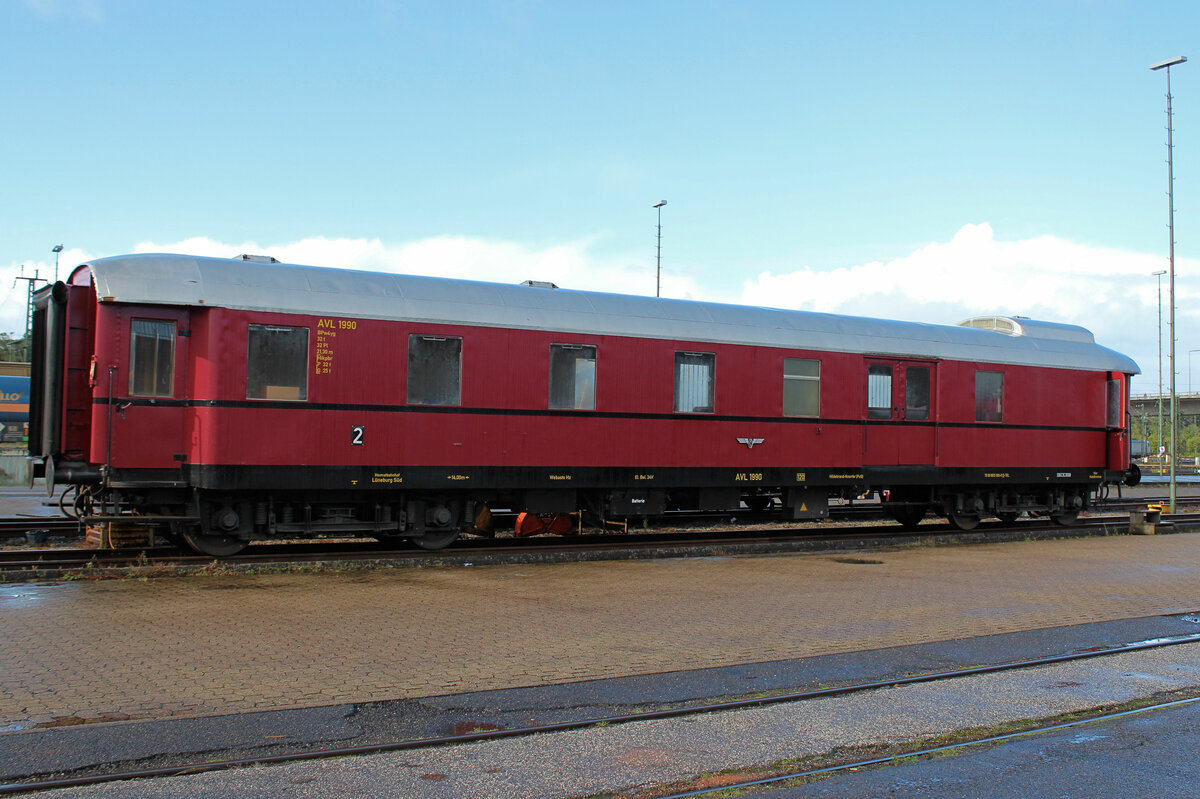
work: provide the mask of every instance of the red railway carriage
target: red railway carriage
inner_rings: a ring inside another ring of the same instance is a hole
[[[1028,509],[1071,522],[1101,484],[1130,478],[1127,379],[1139,371],[1131,359],[1098,345],[1082,327],[990,316],[954,327],[568,290],[541,284],[507,285],[179,255],[133,255],[95,260],[36,296],[30,450],[49,485],[76,485],[108,515],[157,516],[200,551],[230,555],[254,539],[352,532],[443,547],[461,531],[484,530],[489,507],[511,508],[542,517],[582,510],[606,519],[656,515],[668,508],[728,509],[779,502],[790,518],[824,517],[830,496],[873,489],[885,492],[892,516],[912,526],[931,509],[970,529],[986,514],[1007,518]]]

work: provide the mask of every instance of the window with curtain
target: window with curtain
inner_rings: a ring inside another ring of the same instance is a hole
[[[675,374],[674,407],[675,412],[700,413],[714,413],[714,377],[715,355],[711,353],[675,352]]]
[[[892,389],[893,369],[891,365],[877,364],[869,364],[868,369],[868,419],[890,419],[892,415]]]

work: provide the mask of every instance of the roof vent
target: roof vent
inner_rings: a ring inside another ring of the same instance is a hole
[[[272,256],[266,255],[240,254],[233,260],[238,260],[259,263],[280,263],[280,261]]]
[[[973,318],[960,322],[958,326],[963,326],[994,331],[1013,336],[1019,336],[1022,332],[1020,326],[1013,319],[996,316],[986,316]]]
[[[540,288],[555,289],[560,288],[552,282],[546,281],[525,280],[520,285],[524,286]]]
[[[997,316],[977,317],[960,322],[958,326],[962,326],[993,331],[1015,337],[1022,337],[1088,344],[1095,344],[1093,333],[1084,328],[1074,325],[1039,321],[1020,316],[1007,317]]]

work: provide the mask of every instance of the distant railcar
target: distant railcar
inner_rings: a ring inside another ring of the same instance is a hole
[[[948,326],[558,289],[544,284],[506,285],[215,258],[143,254],[95,260],[36,294],[30,447],[49,485],[80,485],[107,512],[159,516],[202,553],[233,554],[252,540],[353,533],[441,548],[462,532],[485,530],[489,507],[513,509],[551,529],[563,529],[562,515],[579,511],[604,520],[658,515],[670,508],[731,509],[779,501],[787,518],[823,518],[830,497],[879,490],[893,518],[913,526],[931,509],[965,530],[987,517],[1037,511],[1069,524],[1103,483],[1136,479],[1130,462],[1128,381],[1139,367],[1078,327],[1009,317],[983,317]]]
[[[19,443],[25,440],[29,411],[29,394],[30,378],[26,376],[12,375],[0,375],[0,442],[7,444]]]

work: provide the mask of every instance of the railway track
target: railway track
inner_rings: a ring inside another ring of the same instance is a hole
[[[79,534],[78,522],[62,516],[21,516],[17,517],[0,518],[0,540],[26,537],[30,532],[45,531],[49,536],[70,537]],[[753,524],[779,521],[778,511],[743,509],[735,512],[690,512],[684,511],[668,512],[655,524],[664,525],[719,523],[737,522],[744,524]],[[863,500],[854,503],[830,506],[830,519],[837,521],[866,520],[880,518],[883,514],[883,506],[877,501]],[[1102,500],[1094,506],[1094,511],[1115,511],[1142,508],[1149,504],[1166,504],[1168,497],[1145,497]],[[1178,497],[1177,504],[1186,506],[1200,504],[1200,497]],[[498,513],[495,518],[503,522],[515,519],[515,514]]]
[[[26,537],[30,532],[45,531],[50,535],[59,536],[72,536],[78,534],[78,523],[74,520],[63,517],[20,517],[0,518],[0,539],[8,539]]]
[[[77,521],[61,516],[28,516],[0,518],[0,540],[26,537],[31,532],[44,531],[53,536],[70,537],[80,533]],[[742,523],[760,523],[779,520],[778,512],[743,509],[736,512],[710,513],[684,512],[667,512],[659,523],[674,525],[685,523],[699,524],[706,523],[728,523],[732,518]],[[844,520],[877,518],[881,516],[881,505],[867,502],[850,505],[831,507],[831,518]],[[516,513],[497,513],[493,518],[510,526],[516,517]]]
[[[511,562],[595,559],[619,559],[653,556],[692,556],[716,551],[748,553],[798,551],[831,553],[903,545],[919,540],[985,542],[1042,537],[1086,536],[1128,532],[1128,516],[1088,516],[1068,528],[1032,518],[1009,525],[991,521],[966,534],[944,522],[928,521],[912,532],[895,524],[801,527],[784,529],[686,530],[532,538],[461,539],[444,550],[384,547],[372,540],[255,544],[241,554],[219,561],[230,570],[263,565],[282,566],[307,563],[375,563],[403,566],[466,563],[478,565]],[[0,579],[48,578],[70,573],[105,575],[160,569],[171,573],[211,567],[216,560],[169,546],[120,549],[81,549],[69,548],[0,550]],[[1170,515],[1165,519],[1178,527],[1200,526],[1200,513]]]
[[[685,719],[711,713],[734,711],[857,694],[905,686],[949,681],[971,676],[1002,673],[1180,645],[1200,643],[1200,633],[1106,647],[1091,647],[1059,655],[941,672],[933,672],[774,695],[696,704],[676,708],[521,727],[469,732],[462,734],[334,748],[313,749],[224,760],[212,760],[160,767],[71,775],[37,775],[20,782],[0,784],[0,796],[137,779],[164,778],[249,767],[427,749],[598,728],[654,720]],[[991,743],[1200,701],[1200,697],[1165,702],[1119,713],[1099,713],[1065,723],[1041,725],[1031,722],[1019,731],[930,748],[922,748],[874,759],[840,763],[815,769],[778,773],[765,777],[760,775],[741,784],[730,784],[663,797],[673,799],[754,787],[838,771],[890,763],[901,757],[930,756],[983,743]]]

